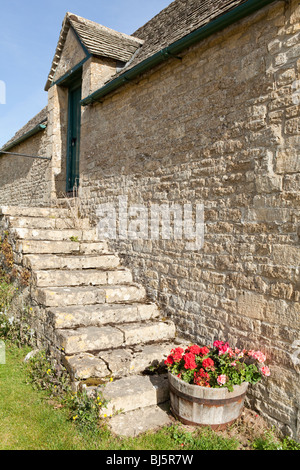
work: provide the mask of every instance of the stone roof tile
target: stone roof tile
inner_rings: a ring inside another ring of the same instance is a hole
[[[125,62],[127,62],[139,47],[143,44],[143,40],[116,31],[76,15],[69,14],[69,21],[77,33],[80,39],[89,52],[93,55],[113,58]]]
[[[99,57],[108,57],[126,63],[143,43],[141,39],[122,33],[116,31],[94,22],[68,12],[65,16],[54,56],[45,89],[47,91],[52,84],[57,66],[58,66],[68,32],[71,26],[74,29],[80,42],[89,54]]]
[[[143,26],[133,33],[133,36],[142,39],[144,43],[141,48],[137,51],[134,57],[122,71],[128,70],[157,52],[201,27],[248,0],[175,0],[168,6]]]
[[[19,130],[16,133],[0,150],[0,152],[11,145],[13,143],[17,141],[40,124],[46,124],[47,120],[48,112],[47,106],[46,106],[35,116],[30,120]]]

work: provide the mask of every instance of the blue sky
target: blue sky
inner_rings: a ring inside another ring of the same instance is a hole
[[[131,34],[169,4],[171,0],[49,0],[45,2],[34,0],[0,0],[0,17],[1,21],[0,34],[0,147],[6,143],[14,134],[47,104],[47,94],[44,89],[56,47],[64,16],[67,11],[74,13],[121,32]]]

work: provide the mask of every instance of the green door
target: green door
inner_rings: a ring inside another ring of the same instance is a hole
[[[80,147],[80,134],[81,112],[81,107],[80,103],[81,97],[81,85],[69,88],[68,117],[68,149],[67,153],[66,190],[67,192],[71,192],[77,195],[77,191],[79,184],[79,169]]]

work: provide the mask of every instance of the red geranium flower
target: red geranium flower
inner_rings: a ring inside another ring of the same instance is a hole
[[[173,356],[171,355],[169,355],[165,361],[164,361],[166,365],[172,365],[174,363]]]
[[[200,349],[200,354],[203,355],[203,356],[208,354],[209,353],[209,349],[207,347],[203,347],[201,348]]]
[[[194,374],[194,384],[201,386],[209,387],[210,386],[209,383],[210,377],[208,373],[203,370],[205,369],[201,368],[197,373],[197,370]]]
[[[213,369],[214,367],[214,362],[211,358],[207,358],[203,360],[202,365],[205,369]]]
[[[185,369],[196,369],[197,367],[197,365],[195,361],[195,355],[192,353],[187,353],[183,356],[185,363],[184,365]]]
[[[190,345],[189,352],[191,352],[192,354],[199,355],[201,354],[201,348],[197,345],[192,345],[191,347]]]
[[[182,358],[182,357],[184,350],[181,348],[180,347],[176,348],[177,349],[171,351],[173,354],[173,358],[175,362],[179,362]]]

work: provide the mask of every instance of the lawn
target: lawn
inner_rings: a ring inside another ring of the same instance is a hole
[[[128,439],[112,436],[105,423],[100,424],[95,430],[83,430],[74,420],[70,419],[70,408],[60,401],[49,397],[49,393],[41,390],[36,390],[28,380],[28,374],[24,359],[25,355],[31,350],[27,347],[19,348],[12,345],[6,345],[6,364],[0,364],[0,450],[165,450],[226,450],[249,449],[255,448],[255,442],[260,442],[260,448],[277,450],[279,443],[269,431],[267,438],[262,437],[264,429],[260,429],[260,434],[256,436],[252,433],[254,446],[242,437],[250,435],[242,422],[231,428],[228,433],[216,433],[207,429],[201,430],[192,429],[182,426],[177,423],[154,433],[149,432],[136,438]]]

